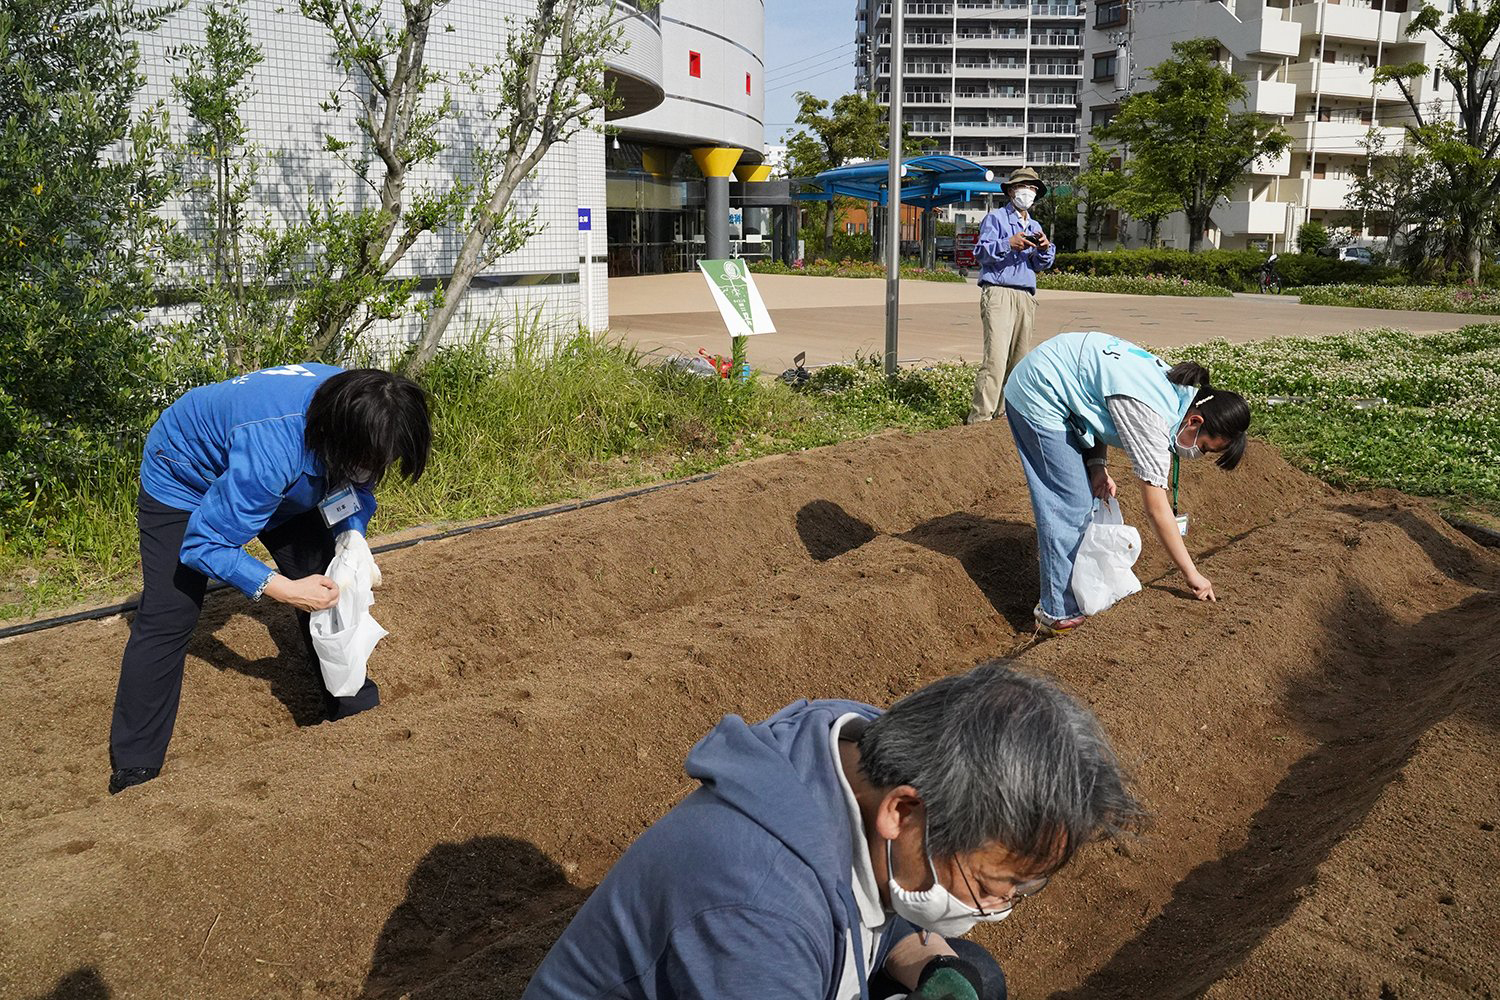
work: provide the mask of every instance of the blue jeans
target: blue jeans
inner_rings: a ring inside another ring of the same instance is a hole
[[[1008,407],[1006,415],[1017,446],[1030,493],[1036,525],[1040,576],[1040,607],[1045,614],[1058,620],[1080,615],[1081,611],[1071,591],[1071,576],[1076,555],[1093,503],[1088,474],[1081,452],[1069,441],[1065,432],[1040,429]]]

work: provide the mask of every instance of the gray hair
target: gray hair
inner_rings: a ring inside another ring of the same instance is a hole
[[[1138,828],[1146,816],[1092,711],[1050,680],[1018,672],[1001,661],[992,661],[963,674],[947,676],[905,697],[868,725],[858,743],[865,776],[877,787],[914,786],[926,807],[928,848],[933,857],[950,857],[999,843],[1015,854],[1059,870],[1083,844]]]

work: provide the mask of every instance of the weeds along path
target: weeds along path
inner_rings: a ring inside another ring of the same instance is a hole
[[[0,996],[514,997],[569,915],[630,841],[690,788],[682,755],[725,712],[760,718],[796,697],[849,696],[884,704],[935,677],[1006,652],[1057,674],[1097,708],[1159,817],[1127,854],[1096,849],[1017,918],[983,932],[1025,996],[1378,995],[1443,996],[1493,982],[1495,922],[1496,810],[1493,776],[1498,562],[1397,496],[1337,496],[1258,447],[1234,476],[1194,469],[1184,488],[1197,550],[1225,600],[1214,607],[1180,600],[1170,576],[1066,641],[1026,644],[1035,581],[1029,506],[1008,434],[996,426],[870,440],[728,470],[715,480],[601,508],[391,553],[375,613],[392,631],[371,665],[386,698],[380,710],[337,725],[304,726],[316,695],[275,660],[292,643],[286,615],[220,596],[189,662],[182,715],[163,779],[111,800],[102,794],[106,730],[124,622],[75,626],[0,644],[8,684],[0,692],[0,764],[11,778],[0,797]],[[1149,544],[1142,579],[1160,577],[1165,559]],[[1445,877],[1450,904],[1427,891]]]

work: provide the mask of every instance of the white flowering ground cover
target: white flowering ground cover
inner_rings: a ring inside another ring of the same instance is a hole
[[[1389,487],[1500,513],[1500,324],[1485,324],[1422,337],[1395,330],[1374,330],[1313,339],[1289,338],[1237,345],[1216,341],[1173,351],[1172,360],[1195,360],[1209,367],[1215,384],[1241,392],[1250,400],[1255,415],[1251,433],[1276,445],[1289,459],[1332,483],[1351,488]],[[1293,401],[1272,404],[1274,396]]]
[[[1139,276],[1117,275],[1093,275],[1062,272],[1046,272],[1038,275],[1038,287],[1043,289],[1093,292],[1110,294],[1161,295],[1184,297],[1231,297],[1232,293],[1229,289],[1205,282],[1170,276],[1155,275]]]
[[[1341,284],[1335,285],[1288,288],[1288,294],[1298,295],[1302,304],[1343,306],[1369,308],[1500,315],[1500,290],[1471,286],[1369,286]]]

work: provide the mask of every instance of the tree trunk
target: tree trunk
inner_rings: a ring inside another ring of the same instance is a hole
[[[403,365],[404,375],[415,376],[437,353],[444,335],[481,264],[483,248],[488,238],[490,226],[476,226],[468,235],[458,256],[449,280],[442,290],[442,302],[428,312],[418,347]]]
[[[1189,228],[1188,237],[1189,243],[1188,248],[1189,252],[1197,252],[1201,247],[1204,232],[1206,228],[1208,211],[1196,208],[1186,214]]]

